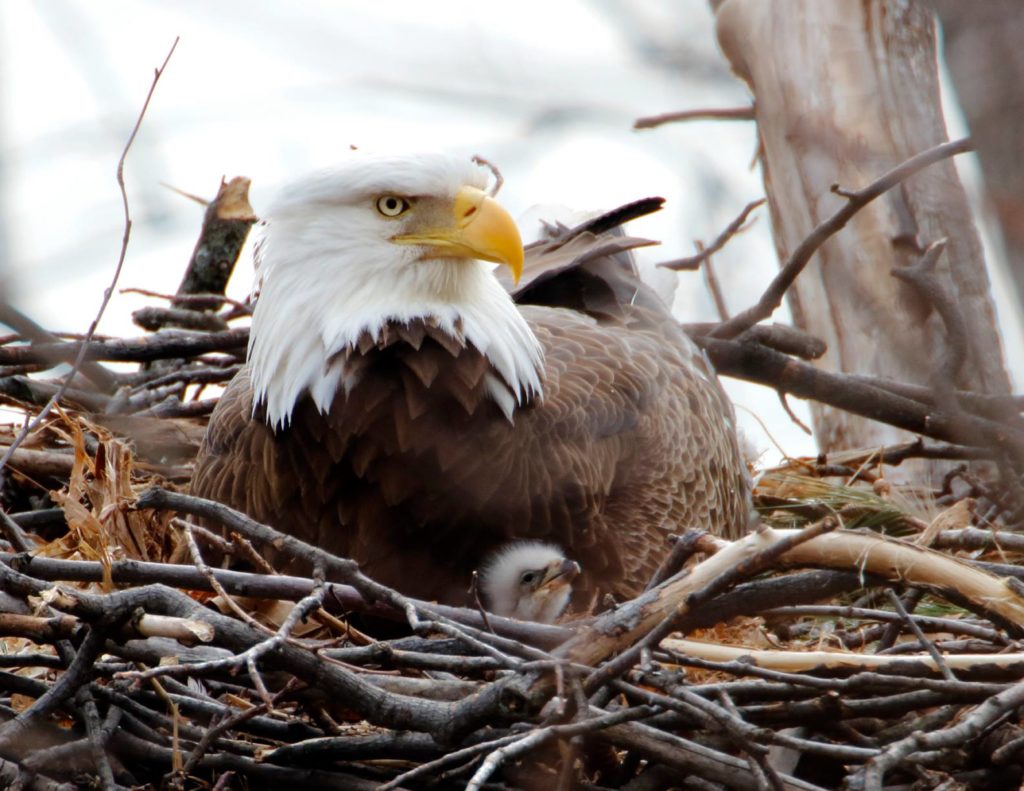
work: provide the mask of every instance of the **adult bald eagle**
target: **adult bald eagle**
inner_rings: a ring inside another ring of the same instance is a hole
[[[511,540],[537,539],[555,543],[583,567],[574,589],[578,601],[603,591],[625,598],[638,592],[665,553],[667,532],[694,526],[732,537],[745,530],[750,513],[747,475],[736,442],[732,409],[706,359],[623,257],[606,256],[630,245],[609,243],[595,226],[551,240],[532,251],[520,300],[547,304],[517,304],[485,261],[506,265],[518,281],[525,261],[520,235],[510,215],[484,191],[488,170],[451,155],[384,156],[353,152],[350,161],[336,170],[307,177],[286,188],[267,212],[256,254],[262,289],[254,312],[247,365],[233,378],[212,415],[193,478],[192,493],[227,503],[270,525],[360,563],[367,574],[410,595],[464,604],[471,572],[497,547]]]

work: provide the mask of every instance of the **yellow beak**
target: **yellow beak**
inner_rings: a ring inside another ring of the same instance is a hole
[[[499,203],[477,188],[464,186],[458,192],[453,203],[451,225],[393,237],[393,242],[423,246],[427,249],[424,258],[467,258],[499,263],[508,266],[517,284],[522,273],[524,254],[520,234],[513,218]]]

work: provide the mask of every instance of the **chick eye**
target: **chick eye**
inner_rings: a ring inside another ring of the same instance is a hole
[[[529,584],[533,582],[535,578],[535,572],[529,571],[522,574],[521,579],[522,584]]]
[[[384,216],[390,218],[397,217],[404,213],[411,207],[411,203],[406,199],[402,197],[394,195],[385,195],[377,199],[376,206],[379,213]]]

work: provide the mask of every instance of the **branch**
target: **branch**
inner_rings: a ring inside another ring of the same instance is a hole
[[[643,117],[636,120],[633,127],[635,130],[650,129],[666,124],[694,120],[735,120],[750,121],[756,118],[754,105],[749,107],[725,108],[712,108],[673,112],[658,115]]]
[[[745,229],[745,224],[750,213],[765,203],[766,199],[762,198],[748,203],[738,216],[728,225],[710,245],[704,248],[696,255],[659,263],[658,266],[676,271],[689,271],[697,269],[701,264],[722,249],[730,239]]]
[[[930,165],[973,149],[969,137],[958,140],[941,144],[912,157],[862,189],[854,192],[840,191],[835,184],[832,190],[846,199],[846,203],[830,217],[819,224],[792,253],[757,303],[722,324],[710,334],[715,338],[726,339],[734,338],[758,322],[768,318],[781,304],[782,298],[813,255],[824,242],[844,227],[854,215],[873,200]]]
[[[40,363],[54,364],[69,361],[79,355],[88,360],[100,360],[122,362],[147,362],[175,357],[193,357],[210,352],[244,353],[249,333],[248,327],[212,333],[194,333],[170,330],[139,338],[98,341],[77,341],[29,346],[0,347],[0,365],[20,365]]]
[[[936,265],[946,245],[946,240],[942,239],[930,244],[914,265],[891,269],[891,275],[911,286],[921,299],[933,307],[941,318],[946,330],[946,341],[941,367],[936,376],[936,384],[940,389],[939,393],[945,392],[951,395],[954,384],[967,356],[967,341],[968,331],[965,319],[955,299],[936,275]]]
[[[23,338],[33,343],[47,343],[60,342],[59,338],[6,302],[0,301],[0,324],[5,324],[14,330]],[[116,385],[116,375],[99,365],[89,361],[84,361],[80,367],[81,373],[97,387],[106,392],[112,391]]]
[[[962,413],[951,415],[911,399],[868,384],[861,377],[828,372],[756,344],[718,339],[713,334],[693,339],[707,352],[718,373],[758,383],[804,398],[808,398],[918,434],[974,448],[999,449],[1009,453],[1018,464],[1024,464],[1024,430],[973,415]]]
[[[940,671],[941,667],[929,653],[891,655],[858,653],[848,651],[803,650],[795,651],[756,649],[690,639],[668,638],[661,643],[665,650],[716,663],[741,662],[761,668],[789,672],[817,672],[845,668],[895,673],[913,672],[907,662],[932,672]],[[1024,666],[1024,653],[1001,654],[946,654],[941,658],[949,668],[969,671],[987,666],[1018,674]]]
[[[182,308],[191,306],[187,301],[179,298],[194,294],[223,294],[252,225],[257,219],[249,202],[248,195],[250,180],[244,177],[236,177],[228,181],[222,180],[215,198],[207,205],[200,235],[174,301],[171,308]]]

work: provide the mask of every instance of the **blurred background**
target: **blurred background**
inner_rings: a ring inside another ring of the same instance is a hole
[[[599,211],[646,195],[662,195],[669,200],[661,214],[633,223],[632,234],[661,240],[662,246],[640,252],[641,266],[683,322],[717,319],[700,274],[658,271],[656,262],[692,254],[695,239],[710,241],[763,187],[753,161],[756,142],[751,122],[692,122],[641,132],[631,130],[635,118],[672,110],[746,105],[750,98],[719,55],[707,0],[562,0],[558,3],[411,2],[366,3],[311,0],[289,3],[117,0],[37,0],[0,4],[0,298],[9,300],[49,330],[84,332],[94,316],[117,260],[124,225],[115,167],[154,74],[177,35],[182,38],[157,90],[125,168],[134,230],[119,288],[137,287],[167,293],[176,290],[196,238],[203,210],[167,186],[212,199],[222,176],[247,175],[257,215],[271,193],[294,174],[330,165],[347,146],[454,150],[483,156],[500,166],[506,180],[501,200],[517,216],[540,217],[536,203]],[[731,309],[737,311],[755,300],[777,269],[767,217],[761,215],[749,232],[733,240],[714,261]],[[726,380],[744,429],[768,464],[780,458],[763,425],[789,455],[813,454],[815,445],[783,412],[774,391]],[[136,335],[129,313],[152,300],[116,293],[98,331],[114,335]],[[1000,304],[1010,359],[1021,360],[1017,312]],[[246,251],[228,293],[244,299],[252,282],[251,254]],[[962,131],[955,102],[946,104],[952,135]],[[964,179],[976,192],[977,178],[968,160]],[[997,292],[1007,292],[999,269],[992,272]],[[797,415],[807,416],[803,403],[793,400]]]

